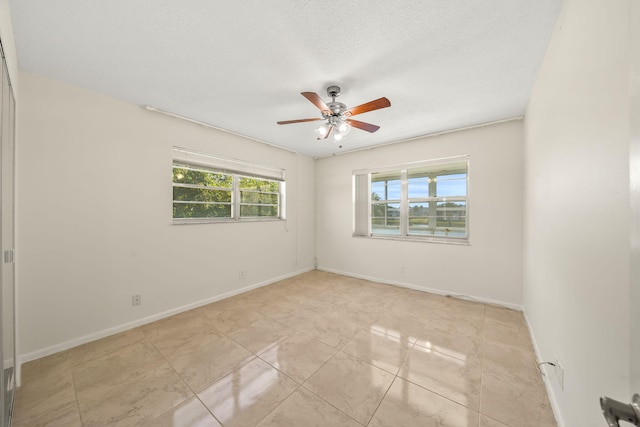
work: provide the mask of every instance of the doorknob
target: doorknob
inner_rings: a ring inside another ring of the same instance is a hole
[[[634,394],[631,404],[626,404],[604,396],[600,398],[600,404],[605,418],[609,427],[620,427],[618,421],[626,421],[636,426],[640,426],[640,394]]]

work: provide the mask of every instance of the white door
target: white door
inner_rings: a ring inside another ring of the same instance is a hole
[[[631,364],[630,368],[631,388],[632,393],[640,393],[640,2],[636,0],[629,0],[630,12],[630,90],[630,130],[631,144],[630,155],[631,211],[631,294],[630,301],[631,330],[630,345],[631,351],[630,358]]]
[[[630,37],[629,42],[630,76],[629,95],[630,151],[630,257],[630,282],[629,311],[630,315],[629,356],[630,363],[629,368],[630,402],[619,402],[606,398],[602,399],[601,404],[609,426],[618,426],[620,421],[625,421],[640,426],[640,0],[629,0]]]

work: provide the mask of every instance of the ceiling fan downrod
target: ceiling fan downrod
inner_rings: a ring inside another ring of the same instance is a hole
[[[326,118],[335,117],[339,117],[347,109],[346,105],[340,102],[336,102],[336,97],[341,96],[341,90],[339,86],[329,86],[327,89],[327,93],[333,100],[327,104],[331,113],[323,116]]]

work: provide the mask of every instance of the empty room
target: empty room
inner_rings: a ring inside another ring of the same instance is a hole
[[[220,2],[190,1],[0,0],[1,89],[0,93],[1,275],[1,426],[309,426],[588,427],[640,425],[640,5],[637,0],[324,1]]]

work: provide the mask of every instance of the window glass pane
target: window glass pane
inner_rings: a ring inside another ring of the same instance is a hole
[[[414,203],[409,203],[409,216],[426,216],[428,210],[430,206],[434,206],[435,201],[434,203],[428,202],[412,202]]]
[[[277,206],[271,206],[249,205],[240,205],[240,217],[278,217],[278,210]]]
[[[217,187],[232,188],[232,175],[188,167],[183,167],[174,165],[173,170],[173,182],[178,183],[199,185],[213,187]]]
[[[463,229],[449,228],[436,228],[432,235],[438,237],[461,238],[465,238],[466,236],[467,238],[466,233]]]
[[[437,175],[437,179],[441,181],[448,180],[453,180],[466,179],[466,173],[451,173],[449,174],[439,174]]]
[[[397,203],[372,203],[372,216],[375,217],[400,218],[400,205]]]
[[[240,177],[240,190],[251,190],[265,192],[279,192],[279,184],[277,181],[273,181],[255,178],[244,177]]]
[[[408,181],[408,198],[410,199],[425,198],[429,197],[429,178],[423,176],[417,177],[413,177],[409,174]]]
[[[223,190],[218,190],[199,188],[195,188],[173,187],[173,201],[188,201],[211,202],[222,202],[231,203],[231,191]]]
[[[269,194],[254,192],[249,192],[241,191],[241,203],[264,204],[278,204],[279,194]]]
[[[444,228],[449,231],[448,236],[464,237],[466,233],[466,202],[462,201],[456,201],[454,202],[449,201],[445,202],[437,202],[437,228]]]
[[[433,204],[431,217],[429,214],[429,207],[430,203],[409,203],[409,234],[418,234],[425,235],[432,234],[435,223],[435,202],[431,203],[432,206]]]
[[[372,201],[385,200],[400,200],[401,196],[401,180],[400,175],[397,171],[393,173],[375,173],[371,175]]]
[[[466,201],[438,201],[437,204],[438,215],[442,215],[446,216],[447,215],[452,216],[459,215],[466,216]]]
[[[384,198],[385,190],[385,182],[381,181],[375,182],[371,181],[372,200],[381,200]]]
[[[454,163],[456,164],[431,166],[411,169],[408,170],[408,198],[413,199],[431,197],[467,196],[467,163]],[[431,181],[431,186],[428,185]]]
[[[173,203],[173,218],[231,218],[231,204],[217,204],[195,203]]]
[[[440,197],[467,196],[467,185],[466,174],[461,174],[462,178],[451,179],[450,177],[454,175],[446,176],[438,176],[436,183],[436,195]]]
[[[386,205],[385,203],[372,203],[371,216],[374,217],[385,217]]]
[[[434,235],[435,228],[431,225],[436,223],[435,217],[430,217],[427,216],[423,217],[409,217],[409,226],[408,235]]]
[[[240,211],[240,217],[278,217],[279,191],[279,182],[269,180],[247,177],[240,177],[239,184],[241,192],[240,193],[241,202]]]
[[[395,235],[400,235],[400,205],[397,203],[374,203],[372,206],[372,234]]]

